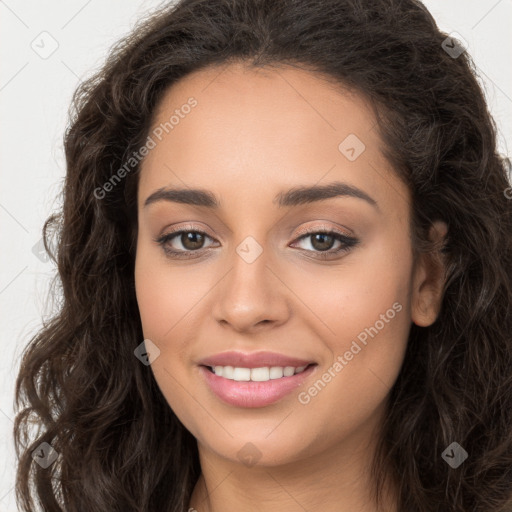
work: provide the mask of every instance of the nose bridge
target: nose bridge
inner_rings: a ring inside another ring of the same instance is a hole
[[[219,287],[214,306],[214,315],[217,321],[227,322],[238,330],[248,329],[252,326],[267,321],[275,321],[283,318],[286,313],[286,300],[279,285],[278,281],[267,266],[269,259],[267,250],[252,236],[246,236],[235,248],[229,259],[231,269],[225,277],[223,284]]]
[[[229,284],[224,293],[232,295],[232,300],[248,302],[247,307],[251,301],[253,308],[258,303],[263,301],[266,296],[268,300],[268,270],[267,266],[268,260],[268,249],[264,249],[263,245],[258,242],[253,236],[247,236],[236,246],[231,258],[232,271],[228,277]]]

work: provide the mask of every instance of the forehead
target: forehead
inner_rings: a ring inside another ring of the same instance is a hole
[[[155,111],[150,132],[156,143],[143,162],[139,186],[139,206],[149,193],[160,187],[175,185],[206,188],[220,193],[239,195],[256,191],[273,193],[298,184],[307,185],[333,181],[345,181],[362,188],[375,198],[392,189],[406,198],[408,193],[384,157],[374,114],[364,97],[309,71],[289,67],[253,69],[240,63],[207,68],[188,75],[167,90]],[[388,184],[383,190],[383,180]]]

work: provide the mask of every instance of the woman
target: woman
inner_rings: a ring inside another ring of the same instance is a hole
[[[330,0],[324,1],[184,0],[151,16],[115,47],[102,71],[79,87],[65,143],[67,170],[62,214],[46,221],[60,231],[56,260],[63,292],[62,309],[28,345],[17,382],[18,413],[15,428],[18,455],[17,496],[22,510],[32,510],[37,501],[47,510],[200,511],[262,510],[503,512],[511,509],[512,457],[512,316],[512,211],[505,168],[496,151],[496,131],[463,45],[439,31],[425,7],[415,0]]]

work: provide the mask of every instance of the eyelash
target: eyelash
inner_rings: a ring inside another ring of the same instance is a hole
[[[359,240],[353,237],[350,237],[334,230],[322,230],[318,228],[304,230],[296,240],[297,241],[315,234],[320,234],[332,236],[343,245],[336,250],[330,249],[326,251],[314,251],[303,249],[303,251],[316,253],[315,258],[327,260],[331,256],[345,253],[358,244]],[[154,242],[158,243],[169,257],[181,259],[194,258],[193,253],[200,253],[206,249],[189,250],[179,251],[174,249],[170,249],[167,244],[174,238],[184,233],[195,233],[203,235],[211,239],[209,235],[203,231],[190,228],[185,228],[168,233],[154,239]]]

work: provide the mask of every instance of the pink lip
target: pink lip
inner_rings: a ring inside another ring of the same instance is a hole
[[[227,366],[251,368],[267,367],[278,366],[283,367],[290,366],[297,367],[306,366],[310,364],[314,364],[314,361],[295,358],[272,352],[264,352],[246,353],[234,351],[220,353],[203,359],[198,364],[205,366]]]
[[[289,377],[284,377],[263,382],[243,381],[236,381],[215,375],[207,366],[199,366],[199,370],[207,385],[214,394],[225,403],[238,407],[251,408],[265,407],[278,401],[286,396],[302,385],[307,378],[316,370],[316,364],[311,364],[302,372]],[[280,363],[273,366],[282,366]],[[266,364],[260,366],[271,366]]]

